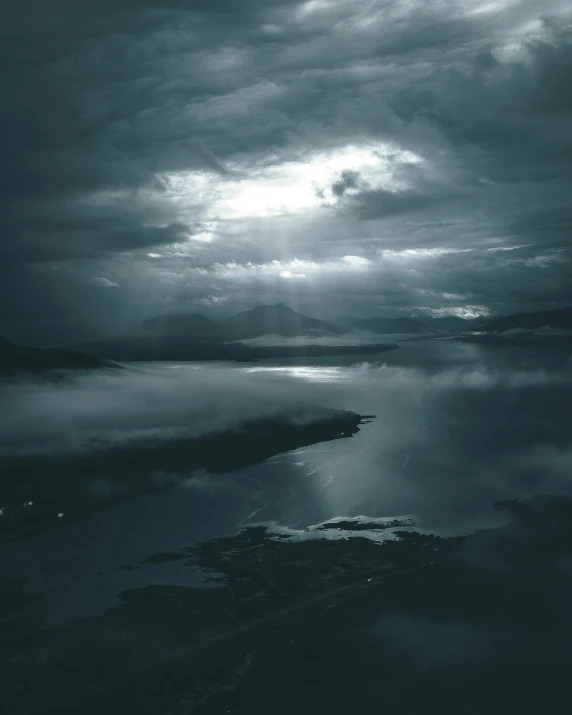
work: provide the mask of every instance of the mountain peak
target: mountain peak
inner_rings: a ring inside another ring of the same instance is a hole
[[[282,303],[278,303],[273,305],[268,305],[262,304],[255,307],[249,311],[243,311],[243,313],[248,313],[257,312],[264,313],[268,312],[287,313],[291,313],[298,314],[294,310]]]
[[[272,334],[290,337],[303,335],[318,331],[336,334],[343,332],[336,326],[328,322],[306,316],[293,310],[281,302],[273,305],[260,305],[250,310],[241,312],[227,319],[223,324],[229,329],[233,339],[237,340],[258,337],[265,334]]]

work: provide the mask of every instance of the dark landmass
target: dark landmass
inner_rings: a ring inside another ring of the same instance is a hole
[[[254,338],[269,334],[287,337],[326,335],[338,335],[345,332],[336,325],[300,314],[280,303],[272,306],[261,305],[220,322],[208,318],[200,314],[186,314],[158,316],[147,320],[135,327],[125,336],[83,344],[81,348],[94,355],[113,356],[120,360],[252,360],[266,357],[347,354],[347,346],[340,348],[328,346],[288,347],[249,347],[234,342]]]
[[[27,631],[15,620],[2,623],[0,696],[6,712],[18,715],[35,712],[47,715],[138,712],[142,715],[167,715],[235,713],[291,715],[317,713],[457,714],[559,712],[569,696],[569,666],[572,653],[572,499],[548,497],[525,502],[507,501],[497,505],[512,516],[508,525],[459,538],[443,538],[411,531],[396,531],[393,539],[378,544],[361,537],[301,540],[271,533],[262,527],[246,529],[234,537],[220,538],[147,561],[176,561],[179,568],[212,574],[207,588],[153,586],[123,592],[121,603],[101,616],[78,622],[71,628]]]
[[[241,340],[254,338],[269,334],[287,337],[293,337],[311,334],[318,332],[336,335],[345,331],[332,323],[300,314],[281,303],[271,306],[262,305],[250,310],[239,313],[224,321],[223,325],[228,340]]]
[[[515,330],[519,329],[532,330],[540,329],[545,327],[549,328],[565,330],[572,330],[572,307],[564,307],[559,309],[535,312],[515,314],[500,318],[491,322],[484,323],[480,329],[489,333],[501,333],[510,330]]]
[[[336,346],[311,344],[307,345],[248,346],[240,343],[216,343],[187,340],[160,340],[137,338],[116,341],[112,340],[84,345],[82,349],[89,350],[92,354],[122,361],[195,361],[226,360],[248,362],[261,359],[284,358],[306,358],[351,355],[375,355],[398,347],[386,344],[370,345],[344,345]]]
[[[46,373],[52,371],[56,371],[84,369],[117,368],[120,367],[110,362],[75,350],[48,348],[38,348],[21,346],[0,337],[0,377],[9,377],[27,373]]]
[[[355,330],[360,330],[382,334],[406,334],[427,333],[432,332],[430,328],[419,320],[412,318],[394,318],[373,317],[369,318],[361,319],[356,318],[346,322],[343,327],[348,331]]]
[[[366,522],[355,520],[345,520],[325,522],[319,526],[316,530],[339,530],[355,532],[360,531],[367,531],[384,530],[409,527],[413,524],[408,520],[395,519],[385,522]]]
[[[461,341],[493,345],[512,345],[522,347],[562,346],[568,348],[572,343],[572,308],[562,308],[556,310],[517,314],[504,317],[482,325],[477,333],[470,333],[457,337]]]
[[[272,358],[305,358],[359,354],[373,355],[398,347],[394,345],[379,344],[375,345],[279,345],[259,346],[245,345],[239,341],[270,335],[285,337],[299,337],[336,336],[346,332],[342,328],[331,323],[302,315],[281,304],[271,306],[259,306],[251,310],[240,313],[222,322],[218,322],[197,314],[159,316],[145,321],[124,336],[84,344],[78,347],[92,355],[122,361],[197,361],[218,360],[249,361]]]
[[[572,345],[572,335],[537,335],[532,332],[519,335],[510,334],[484,333],[479,333],[455,336],[454,340],[462,342],[466,342],[484,344],[494,346],[515,346],[521,348],[525,347],[536,348],[548,347],[555,348],[561,347],[567,349]]]
[[[310,416],[292,412],[272,418],[246,422],[237,430],[186,439],[142,442],[126,447],[102,446],[89,452],[60,456],[20,456],[0,459],[0,492],[3,514],[0,523],[0,539],[14,538],[58,522],[57,514],[63,512],[66,519],[80,517],[103,505],[149,491],[169,487],[201,468],[213,472],[229,471],[255,463],[280,453],[318,442],[348,437],[359,431],[361,424],[372,418],[345,411],[321,410]]]

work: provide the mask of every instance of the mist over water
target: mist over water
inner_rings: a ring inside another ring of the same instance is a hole
[[[307,528],[335,518],[364,516],[375,520],[409,515],[420,529],[446,534],[465,533],[501,522],[506,517],[493,509],[494,502],[506,498],[569,493],[572,460],[571,365],[568,352],[488,347],[441,341],[403,345],[377,363],[330,358],[311,362],[232,364],[138,364],[120,374],[83,376],[62,384],[18,382],[3,387],[11,401],[13,418],[2,423],[1,453],[10,455],[23,449],[65,454],[125,441],[134,444],[149,437],[160,439],[237,428],[247,419],[296,411],[299,419],[312,419],[327,407],[377,415],[352,438],[312,445],[228,474],[180,473],[178,487],[107,507],[84,522],[67,524],[17,543],[1,554],[2,569],[28,580],[28,589],[43,594],[46,607],[56,621],[102,611],[122,589],[153,583],[180,583],[181,574],[167,565],[123,571],[122,566],[138,564],[149,554],[175,549],[257,523],[308,536]],[[330,529],[324,537],[336,538],[342,534]]]
[[[571,418],[565,405],[572,394],[570,363],[567,354],[499,349],[487,351],[478,346],[449,343],[434,343],[400,348],[380,365],[362,364],[349,367],[303,366],[252,368],[261,372],[286,374],[310,384],[327,383],[333,393],[339,393],[339,406],[377,417],[350,440],[311,447],[277,459],[308,475],[305,482],[312,484],[312,497],[308,493],[303,511],[297,513],[281,504],[270,517],[278,521],[297,521],[298,527],[312,517],[318,521],[342,515],[394,516],[414,513],[421,527],[445,533],[468,532],[497,518],[491,508],[496,500],[568,491],[572,455],[570,439]]]

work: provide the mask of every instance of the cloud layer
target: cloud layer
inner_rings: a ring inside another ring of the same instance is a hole
[[[556,306],[570,301],[570,143],[572,47],[572,16],[567,2],[518,0],[495,3],[444,0],[438,3],[360,0],[205,2],[83,2],[81,10],[66,0],[28,0],[9,7],[0,33],[5,60],[0,71],[4,93],[0,139],[4,162],[0,181],[1,329],[16,338],[19,332],[59,341],[110,332],[155,313],[204,309],[223,314],[261,302],[283,300],[323,318],[342,314],[399,314],[412,309],[462,311],[466,304],[496,313]]]

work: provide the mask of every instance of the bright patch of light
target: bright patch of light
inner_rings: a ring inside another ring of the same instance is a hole
[[[367,259],[356,256],[346,256],[339,259],[320,262],[298,259],[287,261],[274,260],[267,263],[256,263],[248,262],[244,264],[235,262],[221,263],[214,263],[210,271],[222,277],[227,277],[235,279],[257,277],[280,277],[288,280],[297,279],[303,279],[317,275],[338,275],[350,272],[359,272],[368,270],[373,264]]]
[[[451,306],[436,308],[432,308],[425,306],[417,306],[409,310],[418,312],[435,317],[457,317],[465,319],[469,319],[483,317],[490,315],[490,311],[486,306],[480,305],[464,305],[462,306]]]
[[[332,8],[333,2],[330,0],[308,0],[302,3],[297,9],[296,13],[298,17],[303,18],[315,13],[326,11]]]
[[[447,300],[451,300],[460,301],[465,300],[470,296],[461,294],[445,292],[437,292],[430,289],[420,288],[415,291],[420,294],[425,296]]]
[[[293,367],[260,367],[246,368],[246,372],[252,373],[261,372],[285,375],[305,381],[317,383],[328,383],[339,382],[350,379],[349,370],[335,367],[291,366]]]
[[[93,277],[91,282],[95,285],[105,288],[115,288],[119,287],[119,284],[108,279],[107,277],[100,276]]]
[[[385,258],[394,259],[411,259],[436,258],[444,255],[471,252],[474,249],[461,249],[438,247],[431,248],[419,248],[398,250],[388,249],[383,249],[380,251],[380,255]]]
[[[521,0],[489,0],[485,2],[475,3],[474,0],[471,0],[466,3],[467,7],[467,14],[472,15],[495,13],[507,9],[509,6],[520,3]]]
[[[363,186],[374,188],[399,189],[394,178],[395,162],[418,163],[421,159],[409,151],[399,151],[382,143],[366,145],[347,145],[334,150],[318,152],[302,160],[278,162],[274,164],[254,167],[228,163],[229,173],[225,175],[203,172],[180,172],[162,177],[181,210],[196,213],[197,209],[206,212],[205,220],[265,217],[316,210],[325,206],[334,206],[343,198],[332,190],[332,186],[342,178],[342,172],[354,172]],[[348,195],[356,192],[357,188],[349,186],[347,190]]]
[[[216,305],[222,304],[228,300],[229,296],[227,295],[217,296],[213,295],[211,296],[207,296],[199,299],[198,304],[209,307]]]
[[[489,252],[506,252],[516,250],[527,246],[500,246],[498,247],[494,247],[486,249],[488,253]]]
[[[303,273],[293,273],[289,270],[284,270],[279,273],[280,278],[281,277],[287,279],[293,279],[298,278],[303,279],[307,276]]]
[[[370,265],[371,261],[363,257],[351,255],[346,255],[341,259],[345,262],[353,266],[363,266]]]
[[[194,241],[205,243],[211,243],[215,235],[216,226],[216,222],[207,222],[202,226],[200,230],[192,234],[189,238]]]

